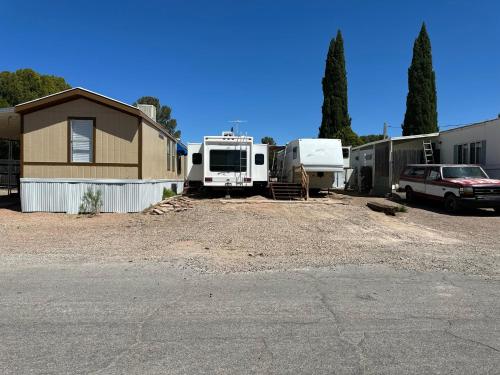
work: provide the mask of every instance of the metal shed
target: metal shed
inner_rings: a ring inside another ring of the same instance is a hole
[[[407,164],[418,163],[425,163],[423,142],[431,142],[433,145],[435,162],[439,162],[439,152],[436,147],[439,133],[431,133],[421,135],[394,137],[372,142],[364,145],[352,148],[351,153],[351,164],[353,172],[349,181],[349,186],[359,191],[378,195],[388,193],[395,189],[399,182],[399,177]]]

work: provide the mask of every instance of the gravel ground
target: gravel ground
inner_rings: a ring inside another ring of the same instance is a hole
[[[3,263],[92,262],[122,261],[127,262],[166,262],[180,268],[190,268],[203,272],[244,272],[262,270],[285,270],[353,264],[386,264],[399,269],[420,270],[445,270],[500,279],[500,244],[496,235],[500,224],[500,217],[491,211],[477,211],[460,215],[448,215],[430,206],[410,207],[407,213],[398,213],[396,218],[372,211],[365,206],[368,200],[385,201],[380,198],[367,198],[335,195],[329,198],[315,198],[307,202],[281,203],[259,199],[236,200],[225,202],[218,199],[193,200],[193,209],[181,212],[169,212],[160,216],[141,214],[105,214],[92,218],[71,215],[38,213],[25,214],[0,208],[0,258]]]

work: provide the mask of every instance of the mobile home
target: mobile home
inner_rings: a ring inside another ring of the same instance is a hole
[[[77,213],[84,193],[88,188],[101,190],[103,198],[102,212],[138,212],[161,200],[163,188],[168,188],[181,192],[183,187],[184,171],[178,168],[182,163],[177,152],[178,141],[161,125],[156,122],[153,108],[145,107],[141,109],[82,88],[74,88],[18,105],[8,111],[4,110],[0,115],[0,138],[19,139],[20,154],[18,178],[20,185],[21,208],[23,212],[39,211]]]
[[[342,147],[340,139],[298,139],[288,143],[284,149],[278,153],[279,162],[282,166],[280,180],[287,182],[294,182],[298,180],[296,174],[296,168],[302,165],[309,177],[309,189],[314,190],[331,189],[337,179],[343,178],[344,172],[344,164]]]
[[[441,160],[447,163],[468,164],[474,164],[481,165],[488,175],[492,178],[500,178],[500,147],[496,146],[500,143],[500,117],[494,119],[476,123],[461,126],[440,132],[439,141]]]
[[[237,188],[266,187],[268,183],[268,144],[255,144],[252,137],[235,135],[231,132],[223,132],[221,136],[205,136],[202,143],[188,143],[188,156],[187,179],[189,185],[194,186],[198,185],[210,188]]]

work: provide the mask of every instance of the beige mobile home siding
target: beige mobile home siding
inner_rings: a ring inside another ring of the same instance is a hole
[[[93,165],[89,166],[54,165],[24,165],[24,175],[28,178],[74,178],[97,179],[138,179],[138,167],[108,166]]]
[[[167,141],[174,141],[166,135],[155,128],[145,121],[142,121],[142,138],[143,142],[142,153],[142,175],[143,179],[178,179],[179,177],[176,171],[176,164],[168,170],[167,165]],[[175,149],[175,141],[174,143],[174,151]]]
[[[24,115],[23,156],[23,162],[28,164],[24,165],[23,177],[52,178],[117,178],[134,179],[138,178],[139,146],[138,117],[131,115],[85,99],[81,98],[39,110]],[[94,165],[63,165],[68,163],[68,117],[96,117],[96,125]],[[28,165],[33,162],[38,165]],[[48,165],[39,165],[46,162]],[[122,164],[116,166],[109,164]]]

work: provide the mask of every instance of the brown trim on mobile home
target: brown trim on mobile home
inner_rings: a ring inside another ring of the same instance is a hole
[[[20,113],[20,178],[24,177],[23,176],[24,170],[23,166],[24,162],[24,115]]]
[[[82,98],[90,101],[116,110],[142,119],[160,131],[175,142],[178,142],[173,135],[169,133],[166,129],[145,114],[138,108],[87,90],[82,88],[77,87],[28,102],[15,106],[15,110],[17,113],[24,114],[35,112],[39,110]]]
[[[142,156],[143,149],[142,124],[142,119],[138,117],[138,178],[142,180],[142,163],[143,165]]]
[[[96,117],[86,117],[68,116],[67,119],[67,164],[78,165],[87,165],[96,164],[96,159],[95,161],[96,155]],[[89,163],[75,163],[71,161],[71,120],[92,120],[93,124],[93,128],[92,135],[93,138],[92,143],[92,161]]]
[[[24,162],[24,165],[43,166],[90,166],[119,167],[139,167],[139,164],[133,163],[92,163],[70,162]]]

